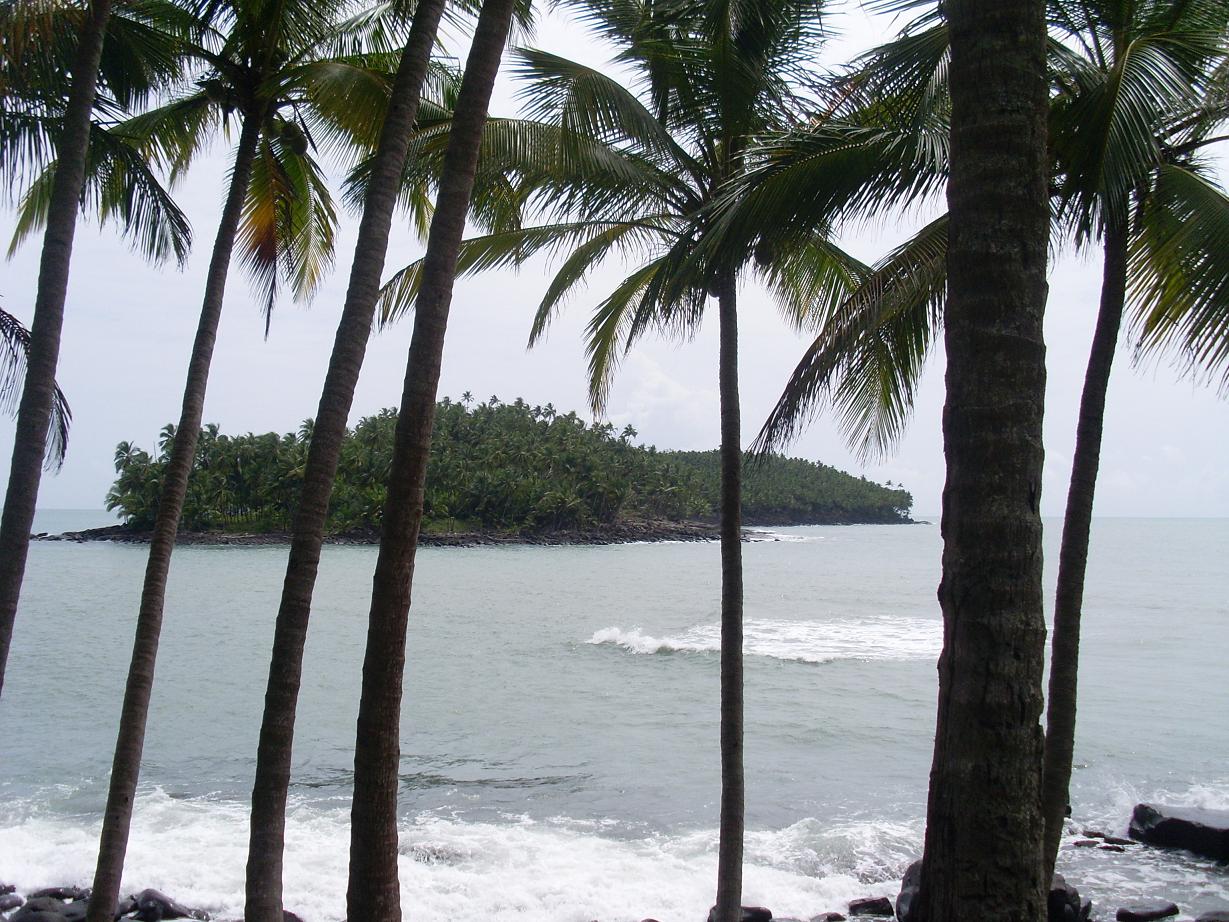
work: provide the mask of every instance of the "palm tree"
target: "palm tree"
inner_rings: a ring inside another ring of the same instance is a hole
[[[1045,752],[1046,872],[1052,873],[1066,814],[1075,728],[1080,611],[1107,384],[1126,304],[1131,300],[1142,350],[1175,345],[1189,368],[1213,376],[1223,372],[1229,349],[1229,272],[1219,240],[1229,218],[1229,200],[1209,178],[1201,156],[1229,115],[1224,52],[1219,40],[1229,25],[1229,3],[1157,1],[1143,4],[1050,2],[1050,26],[1065,41],[1050,43],[1055,229],[1083,247],[1099,242],[1104,252],[1104,274],[1098,317],[1083,390],[1057,579]],[[890,448],[907,421],[918,376],[941,321],[945,294],[948,221],[943,215],[887,257],[833,316],[800,363],[761,435],[761,445],[780,444],[825,397],[837,406],[848,434],[866,454]],[[875,52],[866,71],[873,87],[942,109],[947,90],[943,79],[948,43],[946,28],[940,23]],[[784,169],[770,180],[779,184],[799,180]]]
[[[0,409],[11,414],[16,411],[24,379],[26,363],[30,350],[30,333],[17,319],[4,310],[0,310]],[[47,445],[45,451],[47,467],[61,467],[66,454],[71,411],[65,396],[57,384],[55,391]]]
[[[407,623],[417,541],[422,519],[425,478],[444,341],[459,248],[464,233],[490,98],[517,0],[483,0],[457,101],[429,235],[401,406],[397,424],[379,554],[374,579],[357,730],[347,910],[348,919],[379,919],[399,922],[401,915],[398,873],[397,796],[399,785],[399,730]]]
[[[72,248],[81,191],[84,182],[94,100],[105,31],[110,16],[111,0],[91,0],[81,21],[62,124],[56,146],[58,161],[50,198],[31,333],[25,380],[17,417],[17,427],[3,514],[0,520],[0,693],[3,685],[37,497],[57,394],[55,380]]]
[[[939,598],[944,617],[944,645],[939,664],[939,708],[928,804],[919,907],[924,922],[985,917],[1010,922],[1040,922],[1045,918],[1048,883],[1043,881],[1039,859],[1043,828],[1040,799],[1042,677],[1045,628],[1042,601],[1040,492],[1045,375],[1043,334],[1049,218],[1048,201],[1045,0],[998,4],[951,0],[944,6],[951,37],[951,175],[948,190],[950,232],[945,339],[948,360],[943,428],[947,468],[942,525],[944,548]]]
[[[292,528],[292,541],[275,631],[252,797],[251,831],[247,869],[245,919],[249,922],[281,922],[285,808],[290,777],[294,724],[308,622],[327,515],[353,397],[370,333],[404,162],[445,0],[418,0],[409,36],[399,62],[373,163],[346,296],[316,417],[310,428],[310,444]]]
[[[353,42],[354,22],[339,22],[338,11],[295,0],[246,0],[208,9],[190,53],[206,68],[190,91],[152,111],[127,121],[121,128],[178,176],[201,148],[210,129],[237,117],[239,132],[229,184],[208,270],[201,315],[192,351],[182,409],[162,483],[144,582],[88,918],[92,922],[104,922],[114,915],[139,770],[165,596],[166,580],[198,438],[209,369],[231,257],[236,244],[262,293],[267,326],[279,286],[284,277],[298,296],[309,296],[330,262],[335,216],[321,170],[310,155],[312,130],[336,140],[369,140],[373,128],[368,119],[386,105],[387,81],[368,59],[340,46]]]
[[[722,486],[721,811],[717,905],[721,922],[737,918],[740,910],[744,803],[742,689],[741,441],[737,365],[737,310],[739,274],[752,263],[786,313],[800,321],[821,295],[836,296],[861,266],[829,242],[822,228],[813,228],[781,251],[765,246],[743,251],[733,260],[700,261],[693,256],[717,189],[749,168],[751,141],[762,133],[797,125],[803,114],[795,90],[807,77],[820,40],[817,2],[651,4],[635,0],[574,3],[597,33],[618,46],[620,63],[635,70],[644,90],[644,101],[618,79],[540,50],[521,52],[529,119],[493,121],[483,152],[482,177],[516,179],[515,201],[547,201],[560,218],[552,224],[501,229],[466,242],[458,267],[467,272],[519,263],[544,250],[570,249],[539,307],[530,340],[540,338],[564,298],[605,258],[614,253],[645,260],[599,305],[589,325],[590,395],[595,412],[602,411],[619,355],[652,327],[683,332],[697,327],[710,296],[716,299],[719,313]],[[384,318],[399,316],[415,298],[425,269],[421,262],[397,274],[385,288]]]

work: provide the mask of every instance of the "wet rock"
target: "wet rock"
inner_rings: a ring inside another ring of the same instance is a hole
[[[849,903],[849,915],[856,916],[892,917],[894,913],[891,901],[885,897],[867,898],[854,900]]]
[[[1086,837],[1103,839],[1107,838],[1107,834],[1098,830],[1090,829],[1086,829],[1081,833]]]
[[[0,912],[7,912],[22,905],[23,901],[21,896],[13,892],[8,892],[0,895]]]
[[[1081,848],[1096,847],[1101,843],[1095,839],[1080,839],[1082,840],[1077,840],[1072,843],[1073,847]]]
[[[742,906],[741,911],[740,922],[771,922],[772,918],[772,914],[769,909],[762,907],[754,907]],[[716,918],[716,906],[714,905],[710,910],[708,917],[708,922],[715,922]]]
[[[65,905],[62,900],[52,897],[32,897],[10,917],[10,922],[65,922],[64,918],[60,911]]]
[[[1170,902],[1158,900],[1156,901],[1142,902],[1118,909],[1116,915],[1117,922],[1149,922],[1177,915],[1179,911],[1177,906]]]
[[[201,910],[189,909],[161,892],[153,889],[146,889],[137,894],[134,898],[136,905],[136,912],[133,917],[144,922],[160,922],[164,920],[181,918],[208,919],[208,914]]]
[[[1124,846],[1132,846],[1137,844],[1133,839],[1111,836],[1104,836],[1103,838],[1106,844]]]
[[[1082,901],[1080,908],[1080,922],[1087,922],[1091,919],[1092,907],[1092,900],[1087,898]]]
[[[1054,873],[1047,900],[1047,922],[1080,922],[1081,902],[1078,890],[1073,886],[1067,883],[1063,875],[1059,873]]]
[[[911,922],[914,912],[913,907],[920,888],[922,865],[922,861],[918,860],[909,865],[902,880],[901,888],[896,905],[896,914],[899,922]]]
[[[137,903],[134,896],[129,896],[120,900],[115,913],[116,919],[134,913],[137,909]]]
[[[1134,809],[1129,831],[1131,838],[1153,845],[1185,849],[1204,856],[1229,862],[1229,810],[1218,810],[1160,805],[1138,804]]]
[[[845,922],[846,917],[838,912],[826,912],[810,918],[809,922]]]
[[[1216,910],[1203,913],[1197,917],[1196,922],[1229,922],[1229,911],[1225,910]]]
[[[88,904],[88,900],[79,900],[68,904],[60,911],[61,915],[69,922],[84,922],[87,914]]]
[[[50,897],[63,901],[70,901],[84,899],[88,899],[91,893],[91,888],[81,888],[73,886],[65,887],[52,887],[40,889],[29,894],[30,898]]]
[[[12,884],[0,882],[0,895],[5,895],[13,893],[16,891],[16,886]]]
[[[1121,853],[1126,851],[1124,846],[1112,844],[1103,844],[1098,847],[1101,850]]]

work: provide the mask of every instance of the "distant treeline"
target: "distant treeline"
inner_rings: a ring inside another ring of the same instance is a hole
[[[425,528],[437,531],[492,530],[518,532],[588,529],[628,520],[688,520],[714,518],[719,505],[717,452],[665,452],[633,443],[637,433],[630,425],[618,432],[610,423],[588,423],[574,413],[560,414],[551,406],[530,406],[523,401],[474,403],[467,394],[460,403],[445,399],[438,405],[425,501]],[[190,531],[281,532],[290,527],[312,430],[310,419],[296,433],[226,436],[213,424],[202,429],[180,527]],[[906,521],[912,502],[911,494],[802,459],[775,457],[748,467],[744,495],[744,516],[748,524]],[[362,419],[346,437],[330,510],[329,531],[335,534],[379,528],[391,458],[397,413],[389,409]],[[118,476],[106,498],[107,509],[118,511],[132,528],[143,530],[153,527],[161,478],[173,442],[174,426],[162,430],[157,457],[125,441],[116,447],[115,464]]]

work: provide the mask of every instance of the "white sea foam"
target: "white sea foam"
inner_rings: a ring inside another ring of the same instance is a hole
[[[938,621],[913,618],[869,617],[823,621],[796,621],[753,618],[744,624],[744,649],[747,654],[808,663],[824,663],[836,660],[895,660],[934,659],[941,648],[942,628]],[[610,627],[596,631],[587,642],[594,645],[611,644],[635,654],[712,653],[720,651],[720,624],[711,623],[693,627],[676,636],[653,637],[637,628]]]
[[[824,541],[827,537],[820,535],[800,534],[788,532],[781,532],[765,527],[749,527],[745,529],[749,541],[756,542],[810,543]]]
[[[464,822],[428,815],[403,825],[400,869],[405,917],[412,922],[479,919],[495,922],[629,922],[650,916],[669,922],[702,919],[711,903],[716,864],[716,836],[712,831],[634,839],[598,834],[592,824],[536,823],[517,817],[502,823]],[[241,917],[248,827],[245,807],[240,804],[177,800],[157,792],[141,796],[135,817],[123,886],[126,892],[151,885],[223,919]],[[840,910],[854,897],[892,893],[891,871],[872,884],[862,877],[856,854],[843,859],[825,853],[825,838],[814,820],[777,832],[753,832],[748,837],[745,901],[771,907],[775,914],[808,917],[824,910]],[[288,815],[284,904],[310,922],[328,922],[344,918],[349,811],[341,807],[298,804]],[[89,884],[99,825],[76,817],[29,813],[13,821],[0,814],[0,868],[22,890],[67,883]]]

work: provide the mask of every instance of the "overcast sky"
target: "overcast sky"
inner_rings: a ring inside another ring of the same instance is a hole
[[[110,231],[82,225],[75,244],[59,379],[75,411],[68,461],[59,475],[43,477],[41,508],[100,508],[112,478],[115,443],[126,439],[152,450],[160,427],[178,418],[184,372],[198,313],[206,264],[222,197],[229,152],[221,143],[176,192],[193,223],[196,245],[187,269],[150,268]],[[1110,387],[1096,511],[1098,515],[1229,516],[1229,403],[1162,364],[1134,367],[1124,342]],[[494,273],[457,283],[440,392],[455,399],[465,392],[583,411],[587,405],[582,334],[588,310],[620,277],[617,265],[595,276],[586,294],[570,303],[544,344],[525,350],[530,320],[552,265],[539,262],[518,273]],[[338,245],[338,266],[309,308],[280,303],[267,341],[255,296],[239,266],[232,269],[204,416],[228,432],[288,431],[314,414],[345,288],[356,222],[346,218]],[[623,363],[609,400],[609,418],[618,426],[631,422],[644,442],[664,448],[707,449],[718,444],[715,319],[684,344],[647,337]],[[1043,513],[1061,515],[1074,437],[1076,410],[1099,291],[1100,260],[1064,254],[1052,268],[1046,330],[1049,368]],[[882,481],[900,482],[913,492],[917,514],[938,511],[944,475],[940,426],[943,364],[938,354],[931,359],[909,432],[894,457],[862,467],[829,421],[821,418],[792,446],[791,452]],[[744,441],[751,442],[806,345],[752,285],[741,292],[741,357]],[[404,322],[372,339],[351,420],[398,403],[410,328]],[[37,272],[37,240],[0,268],[4,308],[29,323]],[[891,23],[856,11],[833,18],[840,31],[828,50],[831,63],[887,37]],[[607,53],[558,15],[541,25],[533,44],[599,64]],[[844,242],[859,258],[876,259],[921,221],[915,214],[894,227],[850,233]],[[421,246],[402,220],[393,236],[386,273],[421,256]],[[0,478],[7,479],[14,423],[0,417]],[[515,114],[515,86],[505,78],[498,89],[493,115]],[[6,243],[14,218],[3,212],[0,233]]]

